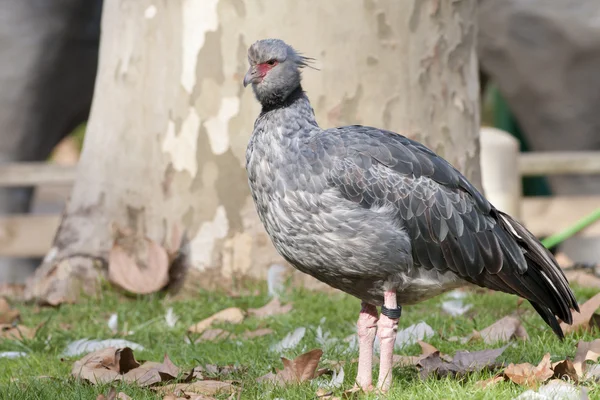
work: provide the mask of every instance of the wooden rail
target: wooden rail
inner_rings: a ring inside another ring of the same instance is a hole
[[[519,168],[522,176],[538,176],[576,174],[584,175],[589,174],[600,174],[600,152],[531,152],[529,153],[521,153],[519,157]]]
[[[557,175],[572,174],[600,174],[600,152],[533,152],[531,153],[521,153],[519,160],[519,168],[522,176]],[[64,166],[47,163],[32,163],[22,163],[0,164],[0,186],[35,186],[45,184],[69,184],[74,182],[76,175],[76,166]]]
[[[0,164],[0,186],[10,186],[14,187],[25,186],[33,186],[51,184],[70,184],[75,181],[76,173],[76,167],[70,166],[63,166],[55,164],[45,163],[35,163],[22,163]]]
[[[15,257],[44,257],[51,247],[54,236],[60,222],[61,215],[27,215],[13,215],[0,217],[0,256]]]

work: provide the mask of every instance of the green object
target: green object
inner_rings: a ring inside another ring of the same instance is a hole
[[[561,243],[574,235],[588,226],[600,220],[600,207],[593,212],[580,220],[570,227],[562,231],[548,237],[541,241],[544,246],[549,249]]]

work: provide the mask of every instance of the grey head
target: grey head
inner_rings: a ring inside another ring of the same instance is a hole
[[[251,84],[257,100],[266,108],[276,107],[284,103],[286,99],[300,87],[301,77],[300,69],[307,66],[311,59],[303,56],[280,39],[262,39],[251,45],[248,51],[248,59],[250,67],[244,78],[244,86]]]

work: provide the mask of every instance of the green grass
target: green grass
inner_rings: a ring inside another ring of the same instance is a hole
[[[275,334],[250,340],[234,340],[186,344],[186,327],[226,307],[237,306],[244,309],[263,306],[269,299],[264,295],[235,298],[224,294],[199,292],[190,299],[174,301],[157,294],[131,299],[106,291],[100,299],[88,299],[77,305],[66,305],[56,309],[16,305],[21,310],[23,323],[28,326],[46,322],[34,339],[22,342],[8,340],[0,341],[0,351],[26,351],[28,356],[16,359],[0,359],[0,399],[95,399],[98,394],[107,392],[110,386],[92,386],[69,377],[74,358],[62,358],[61,353],[69,342],[83,338],[105,339],[114,337],[107,325],[109,314],[118,313],[120,330],[125,322],[134,333],[126,338],[144,346],[147,350],[135,352],[136,359],[160,361],[166,352],[178,366],[186,368],[202,364],[238,364],[248,367],[247,371],[232,377],[243,382],[242,399],[315,399],[317,381],[281,388],[266,384],[256,384],[255,379],[276,367],[282,368],[278,355],[269,351],[269,346],[299,326],[307,327],[307,333],[297,348],[282,355],[291,358],[319,346],[315,339],[315,332],[318,325],[334,337],[342,339],[352,333],[360,306],[359,301],[347,295],[316,293],[297,289],[285,295],[284,300],[295,304],[292,312],[262,320],[248,318],[240,325],[220,325],[235,334],[261,327],[273,328]],[[501,317],[515,311],[518,297],[473,290],[464,301],[475,305],[465,316],[451,317],[440,312],[441,296],[416,306],[405,306],[399,329],[423,320],[436,330],[436,335],[427,341],[444,353],[451,354],[460,349],[479,350],[489,347],[479,342],[464,344],[448,341],[450,336],[466,336],[474,329],[482,329]],[[422,381],[411,367],[395,369],[393,388],[388,399],[511,399],[527,389],[510,383],[501,383],[491,388],[481,389],[474,383],[492,376],[492,373],[479,373],[462,380],[432,378]],[[526,342],[516,342],[504,352],[499,361],[538,363],[546,352],[550,352],[553,361],[573,356],[578,340],[591,340],[598,336],[597,332],[569,336],[564,342],[558,341],[526,302],[519,306],[530,340]],[[345,353],[346,342],[340,341],[339,345],[326,349],[321,360],[351,360],[358,355]],[[120,383],[117,387],[135,399],[159,399],[152,391]],[[357,365],[348,363],[345,367],[344,390],[352,387]],[[164,322],[164,314],[170,306],[180,318],[175,328],[168,328]],[[578,288],[575,293],[582,303],[596,292]],[[420,349],[416,344],[403,350],[402,354],[417,355]],[[590,385],[590,398],[600,398],[600,389]],[[363,398],[375,399],[375,394]],[[39,376],[52,376],[45,380]]]

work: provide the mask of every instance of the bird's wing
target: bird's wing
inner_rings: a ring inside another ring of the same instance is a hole
[[[414,266],[446,272],[451,271],[467,281],[497,290],[519,295],[533,302],[549,308],[563,320],[571,319],[570,307],[575,309],[577,305],[566,279],[553,258],[526,229],[506,215],[496,210],[466,178],[446,161],[423,145],[395,133],[362,126],[351,126],[324,131],[316,140],[321,142],[319,146],[331,162],[328,177],[330,184],[338,188],[342,196],[367,208],[390,203],[396,212],[396,216],[410,237]]]

